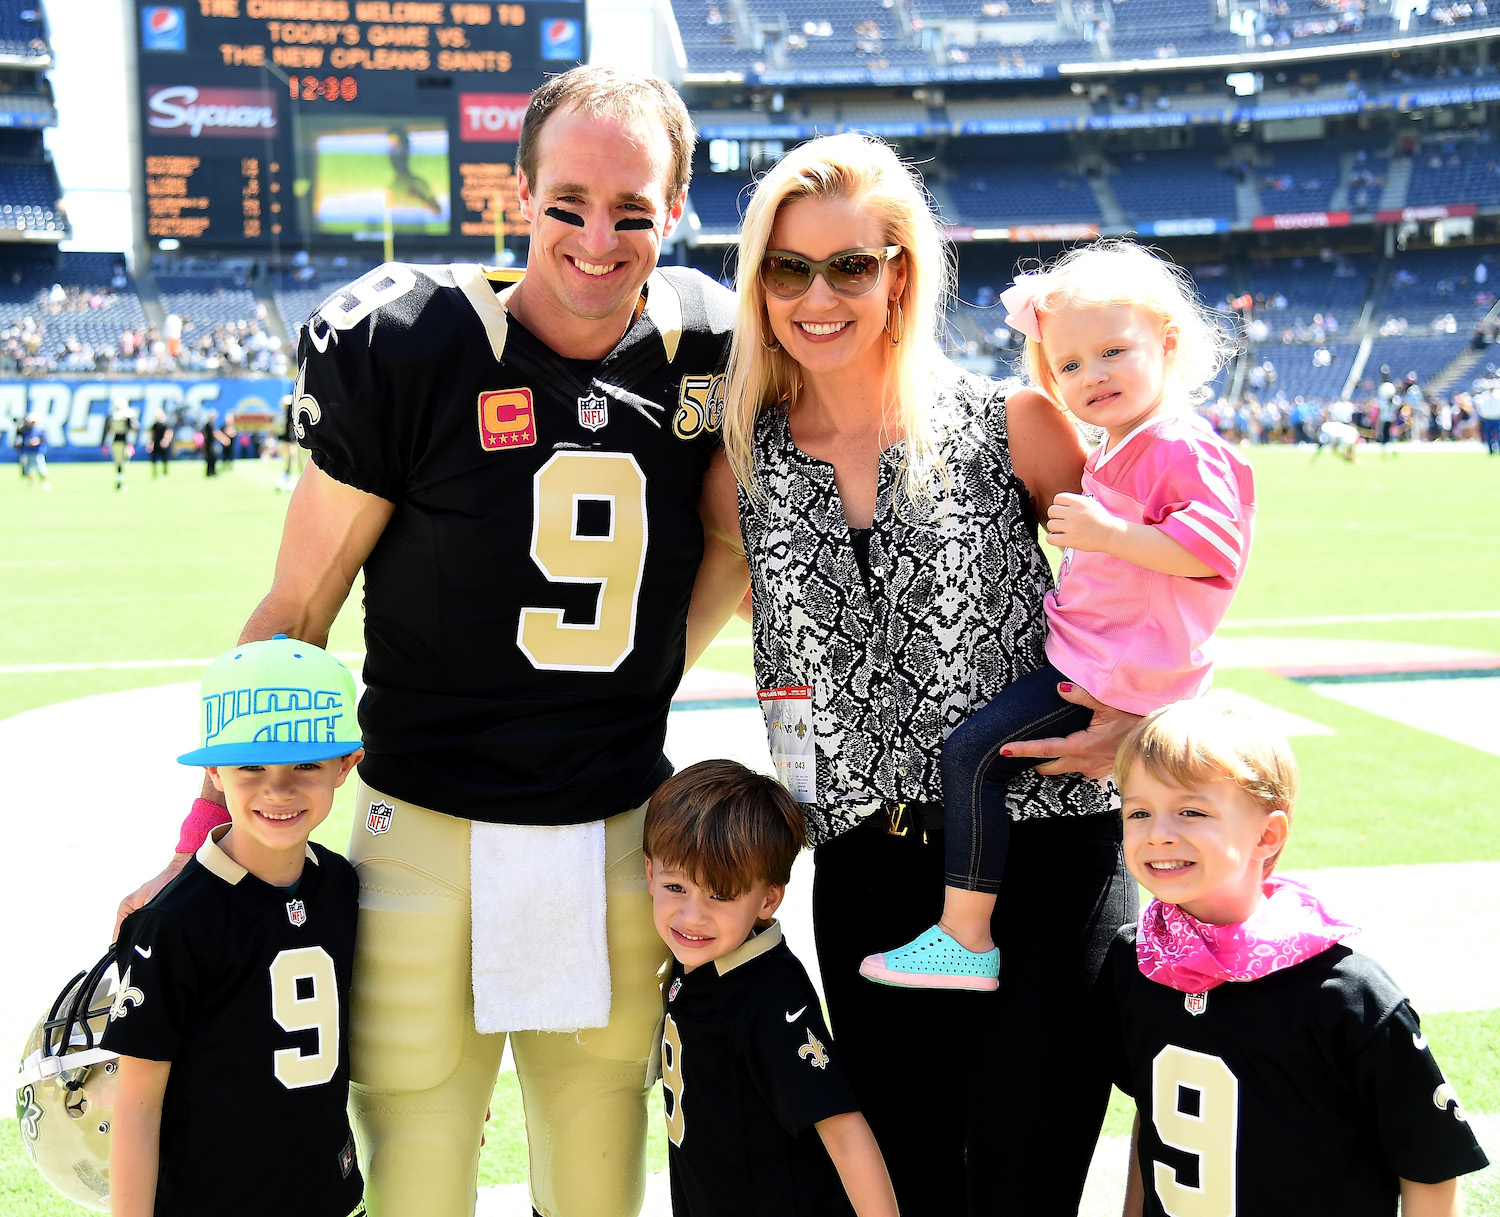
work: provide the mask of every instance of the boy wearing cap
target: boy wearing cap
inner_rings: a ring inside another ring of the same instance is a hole
[[[102,1042],[121,1054],[110,1163],[112,1212],[118,1217],[164,1217],[192,1213],[342,1217],[360,1208],[363,1185],[348,1119],[348,994],[357,912],[357,879],[348,861],[307,839],[330,812],[335,792],[363,755],[355,720],[354,680],[344,665],[317,647],[281,636],[238,646],[211,665],[202,685],[201,747],[178,760],[203,767],[227,801],[232,823],[215,829],[175,880],[124,922],[115,951],[120,983]]]

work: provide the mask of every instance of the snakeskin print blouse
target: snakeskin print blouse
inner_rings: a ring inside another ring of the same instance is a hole
[[[910,506],[901,494],[901,444],[881,455],[867,588],[857,566],[832,467],[795,447],[785,411],[765,411],[757,421],[753,453],[761,502],[739,490],[741,528],[752,575],[754,661],[759,687],[811,686],[817,801],[803,805],[812,844],[820,844],[855,826],[885,802],[939,802],[942,795],[939,749],[949,733],[1005,686],[1044,663],[1045,619],[1041,604],[1052,583],[1024,486],[1012,470],[1006,432],[1005,388],[986,378],[965,374],[939,394],[933,413],[935,441],[947,471],[931,475],[938,510]],[[1095,813],[1108,807],[1102,787],[1078,774],[1047,778],[1029,772],[1011,782],[1008,803],[1012,819]]]

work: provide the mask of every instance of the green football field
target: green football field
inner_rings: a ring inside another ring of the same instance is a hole
[[[1216,683],[1328,725],[1335,733],[1295,738],[1303,787],[1285,865],[1295,869],[1500,860],[1500,757],[1319,695],[1302,682],[1263,670],[1287,665],[1287,652],[1305,653],[1309,640],[1441,646],[1500,655],[1500,462],[1473,451],[1413,452],[1356,467],[1280,447],[1252,452],[1260,507],[1249,573],[1222,633],[1226,639],[1260,639],[1265,664],[1222,671]],[[153,481],[144,462],[130,467],[127,493],[115,494],[109,465],[53,465],[51,492],[23,487],[13,466],[0,466],[0,502],[8,540],[0,554],[0,609],[7,629],[0,653],[0,718],[96,694],[197,680],[204,661],[226,648],[269,583],[287,496],[275,492],[276,466],[241,460],[230,475],[206,481],[199,464],[180,462],[168,478]],[[1423,1015],[1434,1050],[1470,1111],[1500,1114],[1500,1010]],[[78,1212],[35,1177],[22,1151],[14,1121],[0,1126],[0,1213],[10,1217]],[[498,1086],[481,1184],[515,1183],[525,1179],[524,1140],[513,1073]],[[703,661],[718,670],[749,673],[748,629],[735,622]],[[333,630],[330,647],[343,654],[361,651],[358,588]],[[338,849],[348,840],[352,782],[316,838]],[[1500,1212],[1500,1195],[1486,1182],[1470,1200],[1469,1213]],[[660,1120],[652,1124],[651,1169],[665,1164]],[[1106,1131],[1128,1131],[1126,1108],[1117,1103]],[[121,895],[146,876],[120,875]],[[52,993],[35,993],[38,1014]]]

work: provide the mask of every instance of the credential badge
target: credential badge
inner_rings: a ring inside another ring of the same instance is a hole
[[[297,898],[287,902],[286,906],[289,922],[295,927],[299,927],[306,923],[307,917],[304,902]]]
[[[1186,993],[1184,1003],[1186,1011],[1195,1017],[1206,1013],[1208,1001],[1208,992]]]
[[[608,401],[602,394],[592,393],[588,396],[578,398],[578,416],[580,425],[588,430],[596,432],[608,424]]]
[[[393,806],[378,801],[371,804],[368,811],[366,826],[371,835],[380,835],[390,830],[393,814]]]

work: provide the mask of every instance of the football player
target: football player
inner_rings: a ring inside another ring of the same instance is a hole
[[[347,1217],[361,1202],[362,1184],[348,1118],[348,996],[358,910],[356,877],[345,858],[307,840],[331,809],[335,793],[362,755],[354,720],[355,682],[345,665],[319,648],[281,637],[234,647],[209,667],[202,684],[201,746],[178,760],[206,767],[210,781],[226,797],[232,824],[214,830],[172,885],[125,921],[114,953],[120,980],[103,1034],[103,1048],[120,1054],[110,1143],[109,1198],[114,1217],[181,1217],[209,1212],[226,1217],[257,1217],[280,1210],[315,1217]],[[228,1099],[234,1114],[227,1124],[218,1114]]]
[[[1248,713],[1210,697],[1171,705],[1144,719],[1121,744],[1115,769],[1123,806],[1125,858],[1132,875],[1156,896],[1112,944],[1098,987],[1101,1032],[1118,1086],[1134,1098],[1138,1111],[1125,1213],[1129,1215],[1280,1213],[1290,1217],[1395,1217],[1398,1201],[1404,1217],[1459,1217],[1458,1176],[1487,1165],[1451,1085],[1444,1079],[1410,1004],[1378,963],[1340,943],[1357,929],[1329,915],[1312,891],[1272,873],[1286,841],[1297,787],[1296,763],[1284,739]]]
[[[352,1010],[353,1093],[372,1214],[472,1214],[481,1125],[509,1032],[528,1122],[532,1203],[544,1217],[634,1217],[642,1200],[645,1105],[662,1011],[656,973],[667,953],[653,931],[640,842],[645,801],[671,770],[662,753],[669,702],[683,671],[736,606],[723,593],[689,606],[704,544],[696,500],[717,433],[734,299],[701,273],[656,265],[662,244],[682,215],[694,141],[685,106],[660,79],[582,67],[556,77],[531,96],[518,150],[520,208],[531,226],[529,265],[520,280],[475,266],[384,265],[325,301],[301,338],[292,425],[313,459],[291,498],[272,590],[245,626],[246,640],[280,632],[322,643],[360,568],[365,578],[366,687],[360,714],[366,749],[350,854],[360,873],[362,914]],[[183,827],[182,852],[224,814],[208,790]]]
[[[645,853],[657,931],[676,959],[667,982],[662,1057],[673,1208],[676,1217],[817,1217],[843,1210],[840,1180],[857,1217],[897,1217],[896,1198],[879,1147],[858,1106],[822,1018],[819,997],[773,918],[807,833],[800,809],[780,783],[730,760],[709,760],[668,778],[652,797],[644,820]]]

